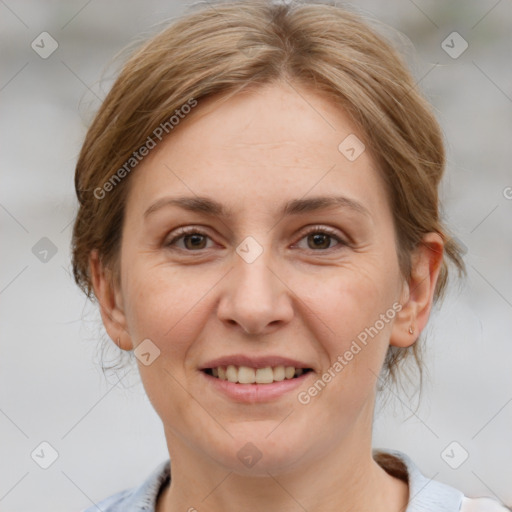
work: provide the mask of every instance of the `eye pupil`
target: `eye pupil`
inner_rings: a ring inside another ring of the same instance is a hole
[[[191,247],[194,248],[204,248],[199,246],[201,246],[201,242],[204,242],[204,236],[199,234],[192,234],[190,235],[186,235],[184,238],[184,242],[187,247],[187,248],[191,248],[187,246],[187,241],[191,241],[192,245]]]
[[[309,236],[314,240],[314,247],[311,248],[328,248],[330,244],[330,236],[325,234],[319,233],[314,233]]]

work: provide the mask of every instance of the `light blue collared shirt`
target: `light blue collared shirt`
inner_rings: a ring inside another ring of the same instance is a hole
[[[406,465],[408,473],[409,495],[409,502],[405,512],[510,512],[510,510],[491,498],[468,498],[460,491],[452,487],[424,476],[410,458],[405,454],[396,450],[384,450],[388,453],[400,459]],[[140,486],[130,489],[126,489],[99,502],[82,512],[155,512],[155,507],[159,493],[170,483],[170,460],[160,463],[156,468]]]

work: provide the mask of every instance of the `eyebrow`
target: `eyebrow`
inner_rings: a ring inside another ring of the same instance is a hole
[[[354,212],[372,218],[368,209],[356,200],[342,196],[317,196],[305,199],[297,199],[291,200],[285,203],[281,211],[281,216],[288,216],[309,213],[330,208],[336,207],[350,210]],[[145,218],[160,209],[169,206],[176,206],[188,211],[206,214],[212,216],[224,217],[228,219],[233,217],[233,212],[228,208],[210,197],[198,196],[192,197],[184,196],[182,197],[165,197],[158,200],[147,209],[144,214]]]

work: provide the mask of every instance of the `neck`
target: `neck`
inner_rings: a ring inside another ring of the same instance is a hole
[[[265,471],[266,475],[256,477],[239,474],[222,467],[211,459],[192,450],[167,432],[167,439],[171,456],[171,485],[164,492],[158,502],[157,512],[172,512],[176,510],[218,512],[234,512],[242,509],[247,512],[297,512],[305,510],[309,512],[346,512],[355,510],[364,511],[394,511],[406,509],[408,498],[408,487],[406,483],[389,475],[372,459],[371,436],[371,419],[365,418],[361,423],[370,427],[364,430],[356,428],[322,455],[304,462],[299,467],[280,473]]]

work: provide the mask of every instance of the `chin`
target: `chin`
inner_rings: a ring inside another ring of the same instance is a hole
[[[290,432],[282,425],[277,427],[274,421],[269,429],[269,422],[259,422],[251,428],[246,424],[240,428],[238,433],[233,431],[238,429],[229,428],[234,438],[224,439],[222,443],[212,441],[211,445],[217,448],[214,454],[209,450],[209,454],[213,459],[227,470],[240,475],[268,477],[269,473],[275,475],[292,471],[300,465],[307,452],[307,442],[313,438],[305,433],[301,437],[297,431]]]

